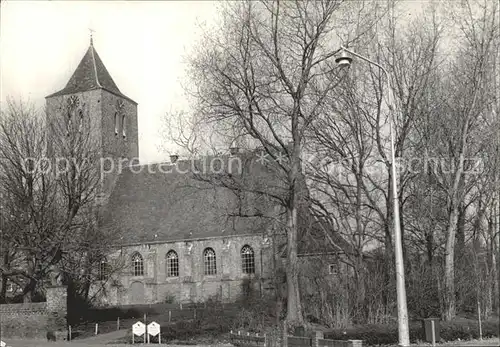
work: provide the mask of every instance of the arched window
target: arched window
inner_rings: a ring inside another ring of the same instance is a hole
[[[177,253],[175,251],[171,250],[166,255],[166,276],[169,277],[178,277],[179,275],[179,261]]]
[[[126,136],[126,118],[124,114],[122,116],[122,135],[124,139]]]
[[[135,276],[143,276],[144,274],[144,264],[142,256],[138,253],[136,253],[132,256],[132,260],[133,274]]]
[[[99,272],[98,277],[100,281],[106,280],[109,275],[109,266],[107,260],[105,258],[101,260],[99,264]]]
[[[69,136],[71,132],[72,128],[72,115],[70,110],[68,110],[67,114],[66,131],[66,136]]]
[[[80,109],[78,113],[79,113],[79,127],[78,131],[81,133],[83,129],[83,124],[84,118],[83,111]]]
[[[253,250],[250,246],[246,245],[242,247],[241,251],[242,269],[243,273],[250,274],[254,274],[255,272],[255,261],[254,252]]]
[[[217,273],[216,260],[216,256],[215,251],[211,248],[206,248],[203,253],[204,259],[204,274],[207,275],[214,275]]]
[[[118,121],[119,121],[118,112],[115,112],[114,117],[115,134],[115,136],[118,135],[118,130],[119,126]]]

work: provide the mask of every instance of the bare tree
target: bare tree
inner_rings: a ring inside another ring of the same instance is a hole
[[[436,167],[434,176],[447,198],[447,216],[444,273],[443,318],[447,320],[453,319],[456,313],[454,270],[455,245],[460,205],[467,201],[466,196],[481,191],[477,187],[477,178],[482,176],[473,174],[478,157],[485,149],[484,132],[491,130],[488,123],[493,97],[491,91],[492,81],[490,76],[495,76],[493,63],[494,51],[494,43],[498,41],[498,4],[485,1],[472,3],[468,1],[457,6],[453,13],[458,30],[456,50],[447,66],[442,69],[435,100],[437,112],[432,122],[432,134],[429,143],[429,154],[442,160]]]
[[[61,270],[58,275],[63,282],[69,279],[63,274],[80,273],[69,265],[80,255],[88,259],[96,253],[92,251],[88,232],[91,220],[97,217],[93,209],[95,196],[99,188],[99,153],[91,127],[90,116],[85,110],[79,112],[71,98],[66,105],[61,105],[63,116],[35,112],[34,108],[24,103],[10,103],[3,113],[0,123],[0,154],[2,158],[0,165],[0,177],[3,200],[2,216],[5,221],[2,230],[2,239],[8,240],[8,246],[2,249],[3,264],[0,269],[2,274],[3,284],[8,279],[22,286],[24,300],[29,301],[35,293],[43,291],[44,283],[57,265]],[[103,242],[102,245],[110,246],[103,237],[98,238],[94,235],[92,242]]]
[[[332,93],[339,80],[338,72],[332,59],[338,51],[334,42],[339,42],[336,35],[341,35],[344,43],[354,42],[373,25],[378,4],[373,2],[344,3],[340,1],[295,1],[291,2],[269,1],[246,1],[226,5],[221,12],[221,23],[218,31],[207,32],[199,49],[189,59],[189,71],[193,86],[191,93],[195,101],[195,116],[206,124],[215,124],[219,135],[228,139],[225,143],[231,143],[237,139],[251,147],[261,147],[265,157],[277,163],[276,174],[286,188],[286,194],[275,201],[284,208],[286,217],[287,257],[286,273],[287,283],[287,319],[290,324],[301,324],[303,320],[298,281],[297,248],[298,226],[298,211],[307,205],[307,189],[302,182],[305,133],[317,116],[324,112],[323,100]],[[346,27],[351,28],[354,22],[358,27],[357,35],[347,34]],[[348,11],[352,16],[344,16]]]

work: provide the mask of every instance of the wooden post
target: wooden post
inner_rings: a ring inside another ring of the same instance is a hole
[[[264,347],[268,347],[267,344],[267,333],[265,333],[264,336]]]
[[[435,324],[434,320],[431,320],[431,326],[432,342],[432,346],[435,346]]]
[[[121,329],[120,328],[120,319],[121,318],[117,317],[117,330]]]
[[[180,310],[182,310],[183,309],[182,302],[180,304]]]
[[[72,335],[72,329],[70,324],[68,328],[69,328],[69,336],[68,337],[69,341],[71,341]]]
[[[135,334],[134,334],[132,330],[132,344],[136,343],[134,341]]]
[[[282,346],[283,347],[288,347],[288,337],[287,326],[287,322],[288,321],[284,320],[283,325]]]
[[[320,339],[324,339],[324,333],[321,331],[315,331],[314,340],[314,347],[319,347],[319,341]]]
[[[479,339],[482,340],[482,328],[481,311],[480,302],[478,299],[477,303],[478,311],[478,315],[479,331]]]
[[[168,318],[169,316],[168,321],[171,322],[171,310],[169,310]]]
[[[98,323],[96,323],[95,326],[95,335],[99,334],[98,333]]]

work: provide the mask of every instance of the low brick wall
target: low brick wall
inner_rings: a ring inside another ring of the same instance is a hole
[[[47,325],[49,315],[46,302],[40,303],[10,304],[0,305],[0,335],[4,338],[23,338],[46,339]]]
[[[319,340],[318,341],[318,347],[362,347],[362,341],[360,340],[331,340],[321,339]]]
[[[266,335],[260,336],[253,334],[237,332],[238,334],[231,332],[230,339],[232,344],[239,347],[271,347],[275,346],[296,347],[362,347],[362,340],[331,340],[323,338],[323,333],[318,331],[313,338],[309,337],[287,336],[285,343],[282,343],[274,338],[267,337]]]
[[[17,338],[46,339],[49,332],[58,340],[64,340],[67,336],[67,288],[64,286],[57,285],[46,288],[46,302],[38,303],[8,304],[0,305],[0,336],[3,338]]]

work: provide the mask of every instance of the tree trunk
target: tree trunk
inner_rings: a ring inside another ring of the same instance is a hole
[[[466,212],[464,207],[462,203],[458,210],[457,231],[456,235],[457,241],[457,248],[456,253],[459,257],[464,254],[463,253],[465,249],[465,216]]]
[[[297,217],[297,207],[292,205],[287,214],[287,262],[286,270],[287,290],[287,321],[289,325],[294,326],[302,325],[303,322],[299,283],[297,241],[298,230]]]
[[[458,208],[458,212],[456,234],[456,248],[454,254],[455,261],[454,268],[456,269],[457,279],[456,279],[458,283],[463,283],[463,281],[467,281],[467,268],[470,260],[464,257],[465,253],[465,231],[466,211],[465,207],[463,203],[461,203]],[[457,294],[458,310],[461,310],[461,305],[464,301],[464,297],[468,294],[459,288],[456,294]],[[477,229],[477,221],[475,226]]]
[[[448,321],[452,320],[456,314],[456,304],[454,276],[454,251],[458,217],[458,208],[454,203],[452,205],[449,217],[445,253],[444,276],[443,311],[442,316],[443,320]]]
[[[0,304],[2,304],[6,303],[7,284],[8,280],[8,276],[7,276],[3,274],[1,276],[1,281],[2,281],[1,285],[0,294]]]
[[[23,290],[23,301],[24,303],[28,303],[32,302],[32,296],[33,296],[36,285],[37,282],[33,279],[30,279],[28,283],[26,285]]]

